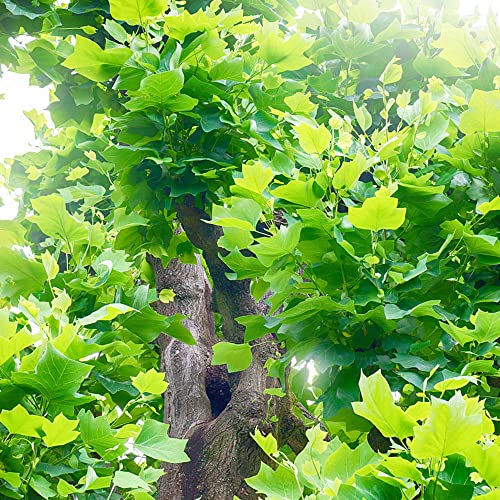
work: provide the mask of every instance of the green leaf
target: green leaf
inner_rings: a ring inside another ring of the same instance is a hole
[[[470,228],[467,228],[457,220],[449,220],[442,223],[441,227],[445,233],[452,235],[453,239],[458,239],[463,240],[470,254],[491,256],[496,258],[500,258],[500,242],[496,236],[492,236],[488,234],[474,234]]]
[[[218,342],[213,347],[212,365],[221,365],[226,364],[229,373],[231,373],[246,370],[250,365],[252,361],[252,357],[251,346],[247,344],[237,344],[226,342]]]
[[[402,409],[394,404],[394,400],[389,385],[380,370],[367,378],[362,372],[359,384],[363,401],[352,403],[354,412],[372,422],[385,437],[397,437],[400,439],[413,435],[415,425],[416,421],[404,413]]]
[[[129,314],[121,323],[123,327],[129,330],[143,341],[147,343],[151,342],[158,337],[161,333],[165,333],[181,341],[190,345],[194,345],[197,343],[187,328],[183,326],[182,321],[185,317],[178,314],[168,317],[160,314],[153,310],[150,306],[145,306],[140,312]]]
[[[307,40],[298,34],[294,34],[285,40],[276,33],[265,33],[263,32],[256,35],[256,38],[259,43],[259,48],[257,55],[269,64],[274,65],[281,71],[297,70],[309,65],[312,61],[303,54],[312,44],[314,40]]]
[[[128,93],[133,97],[125,106],[131,110],[138,110],[152,107],[160,109],[165,109],[176,101],[171,98],[179,93],[183,87],[184,83],[184,76],[180,68],[170,71],[166,71],[148,76],[142,80],[138,91]]]
[[[100,82],[108,80],[116,75],[127,60],[131,57],[132,53],[130,49],[124,47],[120,48],[102,49],[97,44],[86,38],[76,34],[76,43],[74,52],[63,62],[63,66],[74,70],[78,73],[93,81]]]
[[[174,299],[176,295],[174,291],[171,289],[166,288],[162,289],[158,296],[159,300],[163,303],[171,303]]]
[[[500,462],[500,437],[496,437],[494,443],[485,448],[477,444],[475,444],[466,450],[465,454],[475,468],[486,481],[491,488],[500,488],[500,469],[498,465]]]
[[[243,177],[234,179],[235,184],[240,187],[251,191],[260,194],[265,190],[274,177],[271,168],[264,168],[261,162],[257,162],[254,164],[244,164],[242,168]]]
[[[57,493],[62,497],[68,497],[72,495],[73,494],[78,492],[78,489],[66,481],[64,479],[60,478],[57,485]]]
[[[30,487],[43,498],[46,499],[51,498],[57,496],[57,493],[50,487],[53,485],[42,476],[38,475],[33,475],[30,480]]]
[[[261,462],[258,474],[249,478],[245,479],[246,483],[258,492],[267,496],[267,498],[285,500],[298,500],[301,496],[302,492],[292,471],[282,466],[278,466],[276,470]]]
[[[304,122],[300,123],[302,124],[293,127],[299,141],[300,146],[306,153],[319,155],[327,149],[332,140],[332,135],[323,124],[318,127],[311,126]]]
[[[434,47],[441,48],[440,57],[451,63],[454,66],[458,68],[467,68],[473,65],[480,65],[482,61],[486,58],[486,54],[482,49],[477,39],[470,36],[467,30],[461,27],[455,27],[450,24],[446,23],[442,25],[440,37],[433,43]]]
[[[86,412],[82,410],[78,415],[80,426],[81,438],[84,444],[91,449],[96,452],[102,457],[113,456],[113,451],[116,450],[118,455],[122,452],[121,441],[116,438],[105,416],[94,417],[90,411]]]
[[[41,257],[42,263],[47,274],[47,279],[51,280],[55,278],[59,272],[59,266],[53,255],[46,251]]]
[[[182,11],[180,15],[170,15],[164,18],[164,29],[166,34],[170,37],[183,42],[186,36],[192,33],[208,30],[211,30],[217,27],[218,23],[218,16],[210,16],[204,11],[200,9],[192,14],[186,9]]]
[[[162,372],[157,372],[153,367],[149,371],[140,373],[135,377],[132,378],[132,383],[142,394],[146,393],[155,394],[161,394],[165,391],[169,384],[165,380],[165,374]]]
[[[282,226],[277,233],[271,237],[257,238],[258,245],[254,245],[251,247],[260,262],[265,266],[271,266],[275,260],[281,257],[294,254],[299,241],[302,227],[301,223],[296,223],[291,226],[286,227]]]
[[[212,218],[211,223],[224,227],[229,227],[243,229],[251,231],[254,230],[256,225],[259,220],[262,213],[262,209],[258,203],[251,199],[239,198],[231,198],[231,207],[228,208],[217,205],[213,205],[212,212]]]
[[[379,79],[383,85],[389,85],[397,82],[402,79],[403,71],[402,65],[396,64],[396,62],[398,59],[394,57],[387,65],[384,70]]]
[[[372,124],[372,119],[371,115],[367,109],[365,105],[359,107],[353,102],[354,113],[356,120],[363,131],[366,132],[367,128],[368,130]]]
[[[117,471],[114,477],[113,482],[117,487],[127,489],[142,489],[147,491],[151,491],[150,485],[138,476],[129,472],[123,471]]]
[[[361,476],[355,475],[355,486],[343,484],[339,488],[337,496],[338,500],[401,500],[401,488],[388,483],[381,479],[371,476]]]
[[[277,442],[273,435],[270,433],[265,436],[262,434],[258,428],[256,428],[254,434],[251,434],[252,438],[256,441],[260,448],[268,455],[274,455],[278,453],[278,447]]]
[[[61,446],[75,440],[80,433],[74,430],[78,424],[78,420],[72,420],[68,419],[61,413],[56,416],[53,422],[48,421],[44,421],[42,428],[45,435],[42,439],[47,447]]]
[[[44,417],[36,415],[32,415],[27,412],[25,408],[20,405],[18,405],[11,410],[3,410],[0,414],[0,422],[8,429],[9,433],[39,438],[41,434],[41,430],[43,425],[48,422]]]
[[[364,155],[359,150],[354,159],[349,162],[344,162],[341,166],[335,173],[333,179],[333,185],[335,189],[351,189],[357,181],[362,173],[369,167],[369,163]]]
[[[480,343],[493,342],[499,337],[500,325],[500,312],[490,313],[480,310],[476,314],[474,330],[466,327],[458,327],[450,323],[441,322],[440,324],[443,329],[462,345],[468,342],[475,340]]]
[[[0,474],[0,479],[2,479],[9,483],[9,484],[15,488],[19,488],[21,484],[21,478],[19,473],[11,472],[7,472],[1,471]]]
[[[324,476],[331,480],[338,478],[343,482],[348,481],[356,472],[362,474],[363,469],[368,465],[380,463],[383,459],[379,454],[374,452],[366,440],[355,449],[350,448],[344,443],[325,461],[323,472]]]
[[[27,296],[42,289],[46,280],[46,274],[43,265],[35,261],[26,259],[18,251],[5,248],[2,251],[2,256],[0,260],[0,287],[4,295],[15,296],[22,295]]]
[[[276,188],[270,193],[275,197],[283,199],[296,204],[308,207],[314,207],[323,196],[325,191],[316,183],[314,177],[306,181],[298,180],[292,180],[283,185]]]
[[[168,436],[169,425],[153,420],[147,419],[144,423],[140,432],[135,441],[134,446],[140,451],[149,457],[171,463],[177,463],[188,462],[189,458],[184,451],[184,449],[187,443],[187,439],[175,439]]]
[[[436,114],[431,117],[429,123],[423,123],[419,125],[416,131],[414,142],[415,146],[425,151],[433,149],[444,139],[449,135],[447,131],[449,124],[449,120],[445,118],[442,114]]]
[[[135,309],[127,305],[118,303],[104,305],[103,306],[86,317],[78,319],[78,323],[82,325],[89,325],[97,322],[98,321],[110,321],[114,319],[119,315],[127,313],[131,311],[135,311]]]
[[[406,210],[405,208],[397,208],[398,199],[387,196],[382,195],[366,199],[361,208],[351,207],[348,208],[348,221],[357,228],[378,231],[384,229],[398,229],[404,223]]]
[[[476,132],[487,133],[500,131],[500,90],[486,91],[475,89],[469,103],[469,108],[461,114],[459,127],[462,132],[466,134],[472,134]]]
[[[162,14],[166,8],[165,2],[162,0],[110,0],[110,12],[112,17],[117,20],[122,20],[131,25],[145,25],[147,21],[152,18],[156,18]]]
[[[290,308],[279,314],[279,316],[285,324],[290,324],[295,322],[304,320],[319,313],[326,313],[338,311],[348,311],[354,314],[354,305],[352,301],[348,299],[340,302],[333,300],[332,297],[326,296],[320,296],[318,297],[309,297]]]
[[[483,417],[481,411],[472,411],[467,407],[466,400],[458,391],[449,401],[442,400],[432,397],[430,414],[425,424],[414,429],[415,437],[411,444],[411,451],[413,456],[418,459],[439,458],[457,453],[462,454],[475,444],[482,434],[483,424]]]
[[[43,335],[39,332],[38,334],[33,334],[24,328],[20,332],[9,338],[0,336],[0,365],[2,365],[15,354],[17,354],[27,347],[32,345],[41,339]]]
[[[69,398],[74,397],[84,379],[86,378],[92,368],[92,366],[72,360],[63,355],[55,349],[48,342],[45,352],[39,360],[36,366],[34,373],[14,373],[12,377],[14,383],[24,386],[30,387],[38,391],[50,401],[57,400],[63,402],[65,398]]]
[[[311,95],[309,91],[307,94],[301,92],[297,92],[291,96],[285,97],[284,101],[288,107],[292,110],[293,113],[299,113],[308,114],[312,112],[317,106],[309,100]]]
[[[475,328],[470,334],[474,339],[481,343],[486,342],[493,342],[497,340],[500,335],[500,311],[490,313],[480,310],[476,313],[475,324]]]
[[[500,210],[500,196],[497,196],[488,202],[484,202],[477,206],[477,210],[481,213],[485,215],[489,213],[491,211],[496,211]]]
[[[53,195],[43,196],[32,200],[32,205],[39,215],[29,217],[30,220],[39,226],[40,230],[49,236],[65,241],[69,245],[79,241],[88,239],[89,235],[88,231],[84,224],[77,220],[66,211],[65,203],[62,197],[52,194]]]
[[[469,383],[473,383],[477,385],[480,381],[476,378],[471,376],[458,376],[456,377],[452,377],[439,382],[434,385],[433,389],[437,391],[443,392],[447,390],[455,390],[463,387],[469,384]]]
[[[356,23],[365,24],[369,24],[373,22],[377,17],[380,12],[380,9],[378,5],[376,0],[355,0],[349,10],[348,15],[348,19]]]
[[[18,223],[13,221],[7,220],[0,220],[0,248],[10,248],[14,245],[22,246],[26,242],[24,237],[26,230]]]

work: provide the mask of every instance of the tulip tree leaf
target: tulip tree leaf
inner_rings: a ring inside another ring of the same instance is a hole
[[[74,429],[78,426],[78,420],[73,420],[67,419],[62,413],[55,417],[54,422],[45,421],[42,428],[45,435],[42,439],[47,447],[61,446],[75,440],[80,433]]]
[[[379,196],[366,199],[361,207],[349,207],[348,214],[348,219],[356,228],[377,231],[384,229],[390,229],[394,230],[399,228],[404,223],[406,210],[405,208],[397,208],[398,199],[387,196]]]
[[[247,484],[256,490],[256,491],[265,495],[269,498],[276,498],[292,500],[298,500],[301,496],[301,490],[298,485],[295,477],[292,471],[282,466],[280,466],[275,470],[262,462],[258,474],[245,480]]]
[[[259,37],[259,50],[257,55],[271,65],[276,65],[280,71],[295,70],[305,67],[311,63],[310,59],[304,56],[304,52],[312,45],[312,41],[307,40],[298,34],[294,34],[285,40],[275,33],[267,34],[262,33]]]
[[[500,90],[486,91],[475,89],[469,103],[469,107],[465,112],[461,114],[459,127],[461,131],[468,135],[476,132],[487,133],[500,131]]]
[[[359,384],[363,401],[351,404],[355,413],[365,418],[374,424],[385,437],[397,437],[400,439],[413,435],[413,429],[416,423],[412,418],[405,414],[401,408],[395,405],[394,400],[389,386],[379,369],[375,374],[367,377],[362,373]]]
[[[251,346],[247,344],[237,344],[226,342],[218,342],[213,347],[212,365],[227,365],[228,372],[231,373],[245,370],[249,367],[252,361],[252,357]]]
[[[160,422],[149,419],[145,421],[139,434],[135,440],[134,446],[140,451],[149,457],[172,463],[177,463],[188,462],[189,458],[184,451],[187,441],[186,439],[180,439],[170,438],[168,435],[169,426]]]
[[[63,400],[75,396],[82,382],[88,375],[92,368],[91,366],[68,358],[59,352],[48,343],[45,352],[36,365],[34,373],[15,373],[13,376],[14,383],[34,389],[46,397],[49,401],[56,400]]]
[[[144,109],[150,107],[162,109],[168,106],[172,102],[168,99],[179,93],[184,84],[184,76],[181,69],[170,70],[148,76],[141,81],[139,90],[130,93],[133,97],[126,105],[130,110],[139,109]]]
[[[0,278],[2,281],[0,288],[7,295],[23,295],[27,296],[42,289],[46,279],[46,274],[43,265],[33,260],[29,260],[23,256],[19,251],[5,248],[2,251],[2,257],[0,260]]]
[[[467,406],[466,401],[460,393],[456,393],[449,401],[432,398],[430,414],[425,424],[415,428],[415,436],[411,446],[412,455],[417,459],[432,458],[439,458],[451,455],[455,453],[462,453],[470,447],[474,445],[481,435],[483,418],[481,411],[471,412]]]
[[[161,0],[136,0],[132,1],[126,0],[110,0],[110,12],[112,17],[117,20],[122,20],[132,25],[145,24],[148,19],[158,17],[166,8],[165,2]]]
[[[83,223],[77,220],[67,212],[63,198],[57,195],[51,195],[45,196],[32,200],[33,207],[38,213],[38,215],[31,216],[30,220],[38,225],[41,230],[47,235],[52,237],[61,239],[68,243],[72,243],[87,239],[89,235],[87,229]]]
[[[38,438],[42,435],[41,428],[47,421],[44,417],[36,415],[32,415],[27,412],[26,409],[19,405],[18,405],[11,410],[3,410],[0,414],[0,421],[8,430],[12,434],[16,434]]]
[[[168,384],[165,380],[165,377],[164,373],[158,372],[152,367],[148,372],[142,372],[132,379],[132,384],[142,393],[158,394],[162,394],[167,388]]]
[[[325,151],[330,144],[332,138],[331,134],[323,124],[318,127],[311,126],[304,122],[294,127],[300,145],[305,152],[309,154],[315,154],[319,155]]]
[[[112,48],[103,50],[94,42],[77,34],[75,49],[73,53],[64,61],[63,65],[96,82],[102,82],[111,78],[117,74],[125,62],[129,59],[132,54],[131,50],[127,48]]]

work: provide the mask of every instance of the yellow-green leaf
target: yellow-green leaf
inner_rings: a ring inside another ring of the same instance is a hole
[[[331,133],[326,128],[323,124],[318,127],[313,127],[303,122],[300,125],[292,127],[295,131],[301,147],[306,153],[311,154],[315,153],[315,154],[319,155],[325,151],[330,144],[332,137]]]
[[[88,325],[94,323],[98,321],[109,321],[114,319],[119,315],[136,310],[128,305],[117,303],[106,305],[95,311],[89,315],[78,320],[81,325]]]
[[[477,132],[485,133],[500,131],[500,90],[486,91],[476,89],[473,93],[467,110],[461,114],[459,127],[461,131],[468,135]]]
[[[254,164],[244,164],[242,168],[243,177],[234,179],[236,185],[254,192],[261,194],[266,188],[274,177],[271,168],[264,168],[261,162],[257,162]]]
[[[402,65],[396,64],[397,58],[393,58],[387,65],[384,70],[379,79],[383,85],[387,85],[398,82],[401,78],[403,74],[403,70]]]
[[[176,295],[174,291],[172,289],[168,289],[164,289],[163,288],[159,294],[159,300],[163,303],[169,303],[173,301]]]
[[[52,194],[47,196],[43,196],[32,200],[31,203],[33,207],[39,215],[29,216],[29,220],[37,224],[42,232],[49,236],[63,240],[69,244],[87,239],[88,237],[88,231],[85,225],[67,212],[64,200],[60,195]]]
[[[489,213],[491,211],[496,211],[500,210],[500,196],[496,196],[496,197],[491,200],[491,201],[480,204],[477,208],[477,210],[481,213],[485,215]]]
[[[155,394],[161,394],[165,391],[169,384],[165,380],[165,374],[161,372],[157,372],[153,367],[149,371],[140,373],[135,377],[132,378],[132,385],[136,387],[142,394],[146,393]]]
[[[333,179],[333,185],[335,189],[351,189],[360,176],[369,166],[368,161],[361,151],[358,151],[354,159],[349,162],[344,162],[340,168],[335,173]]]
[[[74,430],[78,424],[78,420],[72,420],[68,419],[61,413],[56,416],[53,422],[45,420],[42,426],[45,435],[42,439],[47,447],[61,446],[75,440],[80,433]]]
[[[36,415],[29,414],[25,408],[20,405],[18,405],[11,410],[3,410],[0,414],[0,422],[8,429],[9,433],[38,438],[40,437],[40,432],[45,422],[49,422],[44,417]]]
[[[482,49],[478,41],[470,36],[466,29],[462,27],[455,27],[447,23],[442,25],[440,37],[433,43],[434,47],[442,49],[439,56],[458,68],[467,68],[476,64],[479,66],[486,57],[486,53]]]
[[[291,96],[285,97],[284,100],[285,104],[290,108],[293,113],[302,113],[307,114],[313,111],[317,106],[309,100],[311,93],[309,92],[305,94],[301,92],[297,92]]]
[[[257,427],[254,434],[251,434],[252,438],[256,441],[259,446],[266,454],[270,456],[278,453],[278,447],[277,442],[274,436],[270,433],[264,436]]]
[[[0,366],[14,355],[18,353],[27,347],[32,345],[43,337],[41,333],[33,334],[28,331],[28,330],[24,329],[10,338],[0,337]]]
[[[380,370],[367,378],[362,372],[359,384],[363,402],[358,402],[352,403],[354,412],[372,422],[385,437],[397,437],[400,439],[413,435],[413,429],[417,422],[405,413],[402,409],[395,404],[389,385]]]
[[[106,81],[117,74],[125,62],[129,59],[132,54],[131,50],[125,47],[119,48],[101,49],[99,45],[85,37],[76,34],[76,43],[74,52],[63,62],[63,66],[74,70],[78,73],[93,81],[100,82]]]
[[[155,18],[162,14],[163,11],[166,10],[167,5],[164,0],[110,0],[110,13],[113,18],[117,20],[122,20],[132,25],[144,25],[148,19]]]
[[[378,231],[384,229],[397,229],[405,222],[406,208],[397,208],[398,199],[383,195],[366,199],[361,207],[348,207],[348,221],[357,228]]]
[[[466,451],[475,444],[481,435],[483,426],[483,417],[481,411],[470,411],[462,394],[458,392],[448,401],[432,398],[429,417],[424,425],[414,428],[415,436],[411,446],[412,455],[417,459],[438,458]]]

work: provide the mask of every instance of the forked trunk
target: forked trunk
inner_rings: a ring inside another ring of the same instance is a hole
[[[228,375],[224,367],[211,367],[212,347],[218,340],[215,334],[213,310],[221,314],[223,321],[222,330],[225,341],[243,343],[243,328],[234,319],[240,316],[265,313],[265,306],[256,303],[249,292],[249,280],[231,281],[225,276],[228,269],[220,259],[217,241],[221,234],[220,229],[205,223],[206,214],[190,204],[178,206],[178,216],[191,242],[201,249],[214,286],[212,290],[200,257],[195,265],[183,264],[174,258],[165,269],[159,259],[149,258],[155,273],[158,292],[167,287],[175,292],[175,300],[170,304],[157,303],[157,311],[166,315],[181,313],[187,316],[185,322],[198,344],[189,346],[166,336],[161,337],[162,365],[170,385],[165,395],[165,421],[171,425],[171,437],[189,439],[186,449],[191,461],[180,465],[166,464],[166,472],[159,484],[158,500],[226,499],[232,500],[235,495],[243,499],[256,498],[256,494],[245,484],[244,479],[255,474],[264,456],[250,435],[257,427],[270,429],[267,419],[269,408],[267,397],[263,393],[266,387],[277,386],[278,382],[268,377],[263,365],[277,348],[270,342],[253,347],[253,362],[244,372]],[[273,431],[280,442],[288,441],[293,448],[300,449],[304,444],[301,422],[292,415],[288,398],[281,398],[273,407],[274,414],[281,415],[280,428]]]

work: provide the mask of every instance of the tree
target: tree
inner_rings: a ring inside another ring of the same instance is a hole
[[[499,30],[493,13],[479,26],[476,18],[460,19],[455,1],[262,1],[165,2],[161,0],[53,1],[5,0],[0,7],[0,61],[19,73],[28,73],[33,84],[51,87],[50,123],[37,111],[28,112],[42,146],[7,163],[1,172],[5,186],[22,191],[18,218],[0,222],[1,246],[0,374],[1,495],[10,498],[178,499],[298,498],[496,498],[499,486],[498,404],[498,242],[500,113]]]

